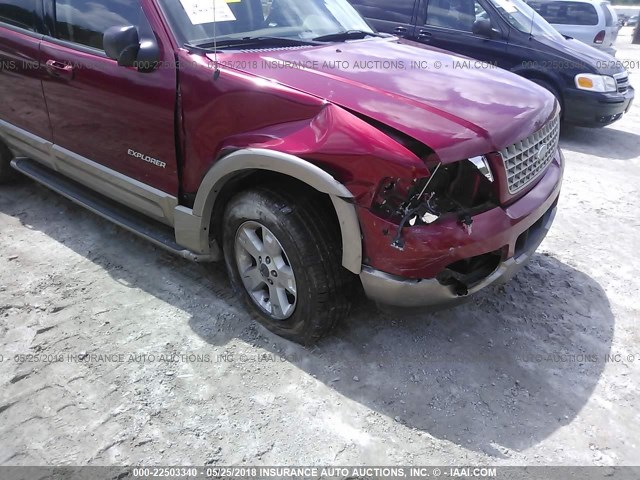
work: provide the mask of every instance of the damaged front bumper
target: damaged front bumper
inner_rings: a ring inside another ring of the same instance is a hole
[[[411,270],[414,275],[397,274],[367,265],[363,266],[360,276],[365,292],[370,299],[382,304],[401,307],[435,307],[460,303],[475,293],[493,284],[506,282],[526,265],[548,233],[556,214],[561,185],[563,160],[561,153],[535,188],[507,208],[500,207],[474,218],[475,232],[467,237],[467,243],[460,243],[460,237],[455,228],[439,230],[437,245],[431,235],[435,231],[428,226],[408,231],[408,243],[413,246],[410,254],[415,263],[418,256],[431,266],[442,264],[426,278],[416,275],[419,270]],[[395,262],[385,258],[386,265],[395,267],[404,262],[398,261],[405,252],[395,252]],[[465,272],[460,274],[459,264],[464,264]]]
[[[439,306],[451,305],[462,302],[471,295],[493,284],[505,283],[527,264],[548,232],[554,220],[557,209],[555,205],[547,213],[536,240],[529,245],[527,250],[502,262],[489,276],[461,291],[459,285],[453,284],[444,284],[438,279],[407,279],[388,274],[365,266],[360,275],[365,292],[369,298],[385,305],[404,307]]]

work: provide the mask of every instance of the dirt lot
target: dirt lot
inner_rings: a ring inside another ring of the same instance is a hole
[[[364,301],[335,334],[310,351],[272,336],[252,322],[231,293],[221,268],[191,264],[161,251],[28,180],[0,189],[0,446],[0,464],[19,465],[48,464],[246,464],[250,465],[365,464],[530,464],[629,465],[638,463],[640,423],[640,308],[638,304],[640,260],[640,103],[620,122],[604,130],[565,129],[561,143],[567,158],[566,180],[554,229],[528,268],[508,284],[485,292],[467,305],[432,314],[383,313]],[[630,37],[622,35],[618,58],[640,61],[640,46],[626,45]],[[640,89],[638,69],[631,80]],[[46,358],[19,357],[32,353]]]

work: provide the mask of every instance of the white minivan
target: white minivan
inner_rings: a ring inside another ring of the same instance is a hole
[[[617,14],[608,1],[580,0],[531,0],[526,2],[563,35],[574,38],[593,47],[615,54],[614,46],[618,33],[618,27]]]

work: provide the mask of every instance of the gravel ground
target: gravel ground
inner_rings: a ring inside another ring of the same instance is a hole
[[[640,423],[640,349],[638,293],[640,204],[640,104],[621,121],[603,130],[564,129],[561,142],[567,158],[566,179],[554,228],[529,266],[507,285],[490,289],[466,305],[432,314],[382,312],[364,301],[331,338],[308,350],[273,336],[252,322],[232,295],[221,267],[192,264],[165,253],[89,213],[43,187],[25,180],[0,189],[0,446],[0,465],[216,464],[277,465],[485,464],[508,465],[632,465],[638,462]],[[640,48],[623,35],[619,45],[619,59],[640,60]],[[44,355],[21,362],[14,355]],[[640,77],[631,80],[640,90]]]

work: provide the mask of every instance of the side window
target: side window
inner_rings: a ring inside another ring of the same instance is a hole
[[[415,0],[351,0],[350,2],[363,17],[368,18],[399,23],[411,23],[415,4]]]
[[[427,7],[427,19],[426,24],[429,26],[437,26],[465,32],[472,32],[473,25],[476,20],[489,20],[489,16],[485,9],[475,0],[429,0]]]
[[[566,25],[598,25],[598,15],[594,5],[589,3],[577,2],[563,2],[550,2],[546,3],[530,2],[529,5],[533,8],[546,20],[551,24]]]
[[[114,26],[138,25],[140,10],[140,6],[138,0],[104,0],[100,1],[88,0],[56,0],[56,38],[102,50],[104,32]]]
[[[35,31],[36,7],[37,0],[0,0],[0,22],[8,24],[29,30]]]

